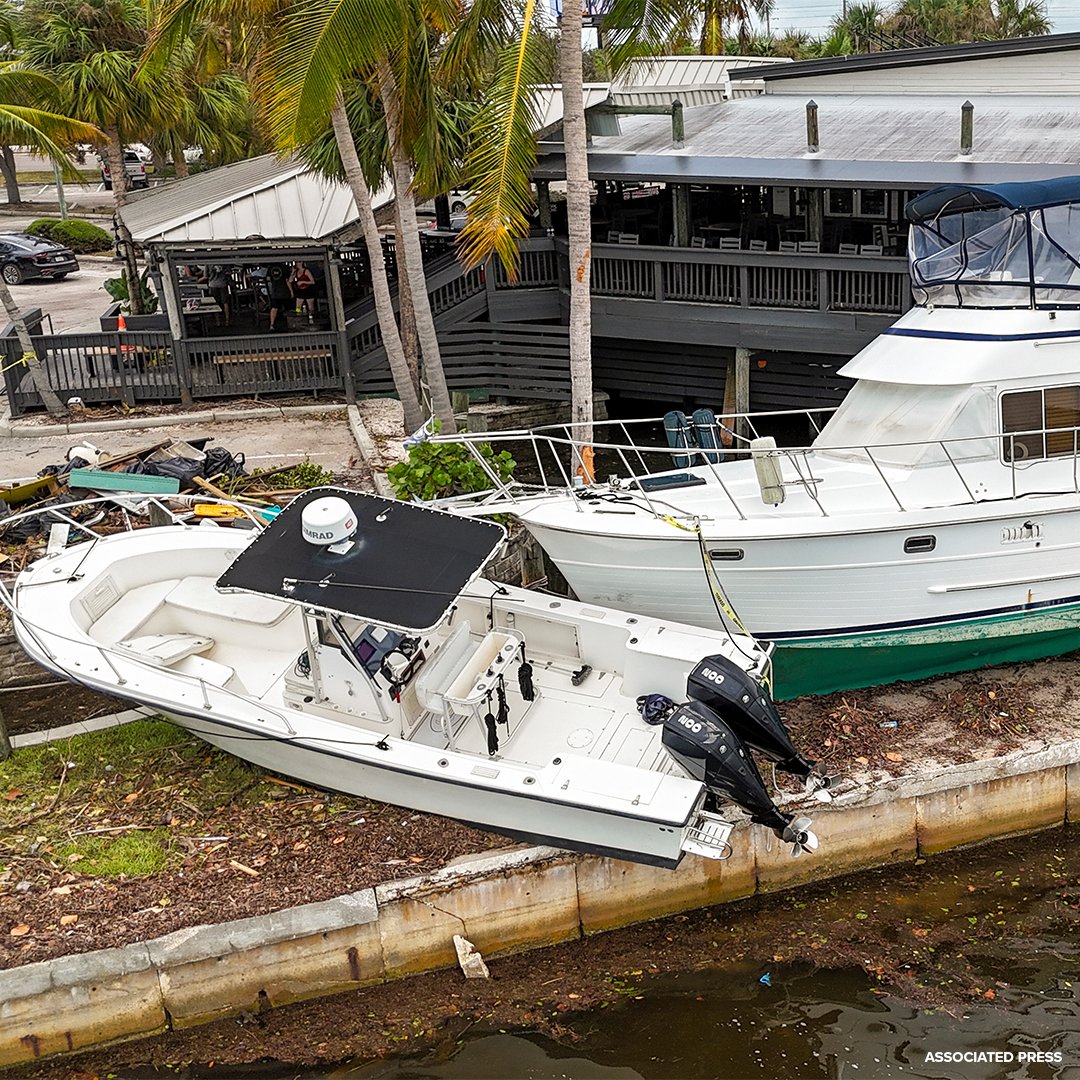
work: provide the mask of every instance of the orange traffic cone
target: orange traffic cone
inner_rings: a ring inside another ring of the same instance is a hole
[[[120,333],[126,332],[127,328],[126,324],[126,320],[123,314],[119,313],[117,317],[117,332]],[[131,352],[136,351],[136,346],[129,344],[120,344],[120,352]]]

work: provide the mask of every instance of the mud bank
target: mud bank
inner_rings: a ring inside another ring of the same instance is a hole
[[[989,760],[907,775],[873,789],[851,789],[816,818],[822,847],[814,857],[793,860],[770,832],[742,821],[732,857],[722,864],[688,857],[676,872],[536,847],[463,860],[433,874],[382,885],[337,898],[235,922],[185,929],[145,943],[62,958],[0,973],[0,1064],[10,1065],[238,1015],[454,965],[453,934],[464,934],[488,957],[555,944],[658,917],[774,891],[882,865],[911,862],[923,855],[1046,828],[1080,818],[1080,739]]]

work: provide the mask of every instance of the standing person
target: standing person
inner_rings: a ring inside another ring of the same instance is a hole
[[[287,320],[281,311],[292,307],[293,299],[291,277],[287,263],[273,263],[268,268],[267,277],[270,306],[270,332],[287,332]]]
[[[306,315],[309,323],[313,322],[314,302],[316,291],[316,281],[312,272],[303,261],[297,261],[289,278],[290,289],[297,301],[297,312]]]
[[[230,267],[221,264],[217,264],[210,267],[207,282],[210,293],[222,311],[218,316],[218,325],[231,325],[231,284]]]

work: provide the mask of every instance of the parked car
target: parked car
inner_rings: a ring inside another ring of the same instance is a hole
[[[59,280],[81,269],[74,254],[69,248],[50,240],[21,233],[0,233],[0,273],[7,284],[14,285],[37,278]]]
[[[124,153],[124,162],[129,188],[146,188],[149,184],[146,161],[136,150],[126,149]],[[103,154],[100,158],[102,179],[106,190],[112,190],[109,161]]]

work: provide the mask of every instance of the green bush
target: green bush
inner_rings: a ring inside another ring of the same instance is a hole
[[[410,448],[408,460],[395,465],[388,470],[387,475],[398,498],[404,500],[415,499],[423,501],[485,490],[494,486],[492,479],[476,460],[465,445],[422,442]],[[508,451],[494,452],[490,443],[477,444],[478,450],[492,471],[505,483],[511,479],[516,463]]]
[[[52,233],[55,226],[61,223],[61,219],[57,218],[42,218],[32,222],[25,230],[28,235],[42,237],[48,239],[53,239]]]
[[[81,219],[70,219],[65,221],[59,221],[52,225],[48,238],[58,243],[64,244],[79,254],[111,251],[113,246],[113,238],[107,231],[92,223]]]

